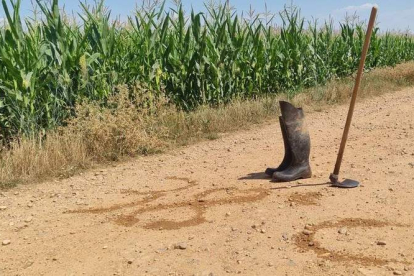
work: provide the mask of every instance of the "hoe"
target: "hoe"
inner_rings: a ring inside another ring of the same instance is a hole
[[[339,174],[342,161],[349,132],[351,124],[356,101],[359,88],[362,76],[364,70],[365,62],[370,43],[371,38],[377,12],[377,7],[373,7],[372,9],[368,27],[362,53],[358,71],[348,114],[341,143],[340,146],[334,171],[330,176],[330,180],[333,187],[344,188],[354,188],[358,187],[360,183],[358,181],[347,179],[341,182],[339,180]]]

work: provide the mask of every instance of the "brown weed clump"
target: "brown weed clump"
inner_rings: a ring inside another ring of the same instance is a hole
[[[137,154],[146,154],[159,151],[166,146],[165,140],[166,130],[162,124],[159,124],[157,118],[163,117],[165,113],[170,113],[175,111],[164,98],[153,96],[152,92],[139,86],[129,90],[126,86],[121,86],[116,89],[117,93],[109,97],[104,106],[96,102],[84,102],[79,104],[76,108],[76,117],[69,120],[66,126],[59,129],[60,134],[64,136],[79,136],[85,146],[87,152],[91,160],[98,161],[117,160],[122,156],[133,156]]]

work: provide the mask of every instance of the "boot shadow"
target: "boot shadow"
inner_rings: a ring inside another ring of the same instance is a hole
[[[259,172],[255,173],[251,173],[244,177],[239,178],[239,180],[271,180],[271,177],[266,174],[264,173],[266,172]]]

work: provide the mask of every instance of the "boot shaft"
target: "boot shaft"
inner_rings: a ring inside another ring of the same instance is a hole
[[[287,144],[288,143],[291,155],[291,162],[288,168],[273,175],[273,179],[276,181],[292,181],[303,178],[310,178],[312,174],[309,162],[311,143],[308,129],[305,120],[303,109],[294,107],[294,106],[287,102],[281,101],[280,104],[282,115],[283,123],[285,127]]]
[[[310,154],[311,144],[310,137],[303,110],[302,108],[296,108],[291,104],[287,102],[281,101],[280,104],[281,108],[282,116],[286,130],[287,142],[289,146],[292,156],[292,163],[299,163],[308,162]]]

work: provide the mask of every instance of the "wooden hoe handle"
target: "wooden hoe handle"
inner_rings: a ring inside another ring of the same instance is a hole
[[[363,48],[360,62],[355,84],[352,96],[349,110],[345,127],[335,167],[333,175],[339,175],[341,165],[350,128],[354,111],[356,101],[360,84],[364,69],[365,63],[366,58],[369,47],[374,26],[376,18],[377,12],[377,7],[373,7],[372,9],[368,27]]]

